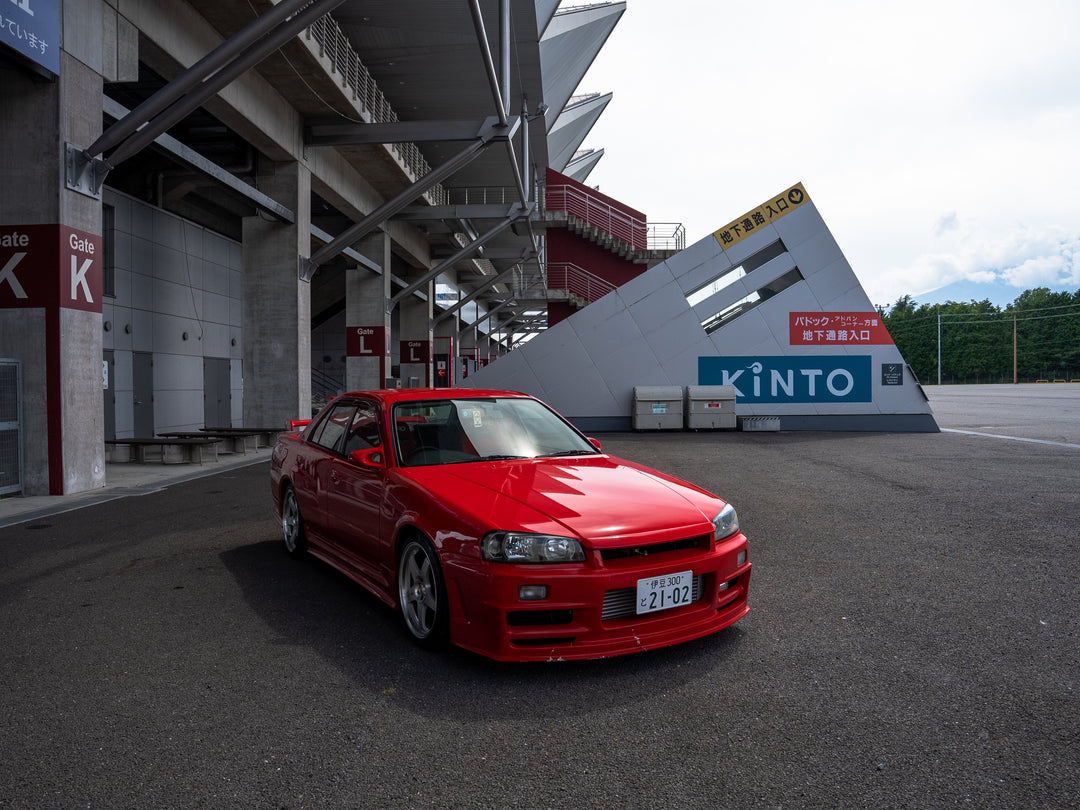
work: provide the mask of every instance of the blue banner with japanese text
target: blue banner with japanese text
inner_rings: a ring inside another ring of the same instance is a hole
[[[9,0],[0,3],[0,42],[54,74],[59,75],[60,33],[60,0]]]

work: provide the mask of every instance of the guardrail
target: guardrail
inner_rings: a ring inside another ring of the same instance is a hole
[[[685,227],[680,223],[648,223],[648,249],[660,251],[680,251],[686,248],[686,236]]]
[[[554,290],[565,290],[591,303],[597,300],[615,289],[616,285],[597,276],[572,263],[548,263],[547,270],[547,288]]]
[[[549,211],[563,211],[631,245],[636,249],[647,250],[648,238],[648,226],[644,220],[633,216],[609,203],[578,188],[566,185],[547,186],[545,193],[545,208]]]

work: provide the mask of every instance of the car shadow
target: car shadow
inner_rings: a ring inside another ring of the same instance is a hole
[[[541,663],[501,663],[455,648],[432,652],[418,647],[408,636],[397,613],[339,572],[310,557],[296,561],[285,554],[278,541],[265,541],[230,549],[219,555],[256,615],[278,636],[278,643],[312,650],[359,687],[406,702],[410,710],[430,717],[444,717],[448,706],[469,706],[471,719],[523,719],[592,713],[609,706],[615,689],[623,706],[654,698],[658,690],[668,693],[698,679],[724,679],[725,662],[738,650],[746,631],[738,624],[715,635],[676,646],[602,660]]]

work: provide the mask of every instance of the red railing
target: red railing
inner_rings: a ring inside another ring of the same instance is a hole
[[[586,190],[571,185],[550,185],[546,187],[545,206],[547,211],[564,211],[601,230],[641,250],[647,249],[648,227],[644,219],[634,216],[610,203],[605,198],[591,194]]]
[[[576,265],[571,263],[548,263],[547,268],[547,285],[550,290],[565,290],[591,303],[615,289],[616,285],[590,273]]]

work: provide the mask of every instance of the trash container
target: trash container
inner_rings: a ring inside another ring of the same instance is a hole
[[[634,388],[632,426],[636,430],[682,430],[684,423],[684,403],[683,390],[681,386],[638,386]]]
[[[688,386],[686,390],[686,427],[693,430],[704,429],[735,429],[737,423],[736,416],[736,400],[735,387],[731,385],[722,385],[718,386]]]

